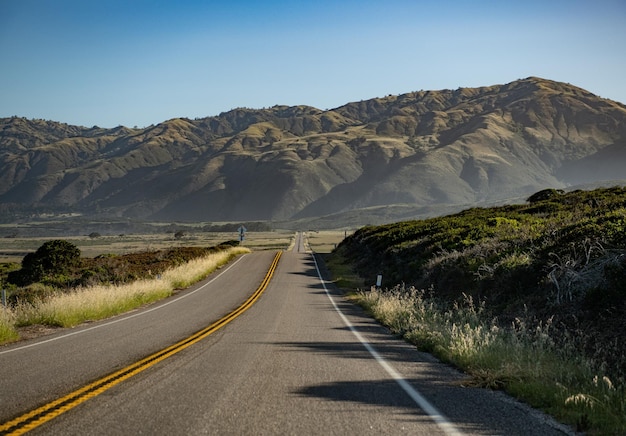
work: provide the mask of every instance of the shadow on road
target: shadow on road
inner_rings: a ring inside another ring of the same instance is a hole
[[[319,281],[309,287],[314,294],[331,294],[340,311],[349,318],[354,329],[363,334],[383,359],[397,367],[402,367],[405,380],[439,410],[462,432],[469,434],[546,435],[556,435],[571,434],[566,427],[560,425],[544,415],[516,401],[501,392],[462,386],[468,376],[441,362],[429,354],[418,351],[415,347],[394,336],[388,329],[377,322],[360,307],[346,300],[344,293],[331,283]],[[400,389],[396,380],[384,379],[356,381],[350,380],[305,386],[293,392],[298,395],[340,402],[347,402],[367,405],[402,408],[410,419],[428,419],[426,415],[408,395]],[[360,341],[348,342],[279,342],[273,343],[286,350],[300,351],[305,350],[345,359],[374,359],[370,353]],[[318,274],[313,258],[308,258],[305,262],[307,270],[295,273],[318,278]],[[328,282],[330,275],[319,258],[321,274]],[[337,328],[350,331],[349,326]],[[330,306],[328,310],[336,310]]]

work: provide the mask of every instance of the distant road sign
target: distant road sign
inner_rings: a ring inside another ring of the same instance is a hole
[[[240,241],[240,242],[244,240],[247,229],[243,225],[239,227],[238,230]]]

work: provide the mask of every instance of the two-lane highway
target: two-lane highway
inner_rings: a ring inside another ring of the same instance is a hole
[[[206,280],[172,298],[165,300],[146,309],[133,312],[101,322],[88,324],[72,329],[63,329],[55,334],[38,339],[0,348],[0,367],[4,368],[0,376],[0,422],[64,395],[116,370],[120,369],[193,334],[236,308],[253,292],[262,280],[274,256],[274,252],[261,252],[251,256],[241,257]]]
[[[283,253],[271,282],[259,300],[237,319],[204,339],[36,428],[34,434],[217,434],[481,434],[536,435],[563,434],[563,427],[497,392],[461,387],[462,375],[393,336],[356,307],[346,302],[330,283],[319,277],[317,258],[306,252],[305,242],[299,233],[292,251]],[[258,287],[274,257],[273,252],[256,252],[242,257],[224,272],[170,300],[124,317],[71,330],[36,341],[0,349],[0,363],[5,371],[0,377],[0,414],[2,421],[76,388],[205,327],[244,301]]]

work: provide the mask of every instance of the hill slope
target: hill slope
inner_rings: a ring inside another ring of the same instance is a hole
[[[382,274],[385,288],[401,284],[427,290],[437,298],[448,302],[461,300],[470,295],[475,303],[484,302],[488,311],[497,318],[501,326],[510,326],[516,319],[541,321],[551,323],[555,341],[569,334],[586,353],[619,380],[626,381],[626,356],[623,345],[626,340],[626,207],[626,188],[615,188],[564,193],[554,190],[544,190],[530,197],[528,204],[486,208],[472,208],[456,214],[424,220],[406,221],[379,226],[365,226],[344,240],[331,255],[344,261],[364,280],[365,288],[375,283],[375,274]]]
[[[237,109],[212,117],[193,120],[176,118],[145,129],[81,127],[46,121],[17,118],[0,119],[0,210],[5,221],[15,219],[21,214],[47,212],[169,220],[219,221],[230,220],[293,220],[396,204],[407,214],[406,206],[433,210],[522,197],[547,187],[560,188],[581,183],[626,179],[626,107],[567,84],[532,77],[503,85],[435,91],[422,91],[352,103],[327,111],[304,106],[277,106],[263,110]],[[362,219],[367,223],[368,213],[362,212]]]

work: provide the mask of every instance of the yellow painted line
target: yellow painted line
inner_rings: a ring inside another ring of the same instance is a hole
[[[263,280],[255,292],[241,305],[233,311],[202,330],[180,341],[126,367],[85,386],[69,394],[31,411],[1,425],[0,424],[0,435],[18,435],[23,434],[49,421],[82,403],[104,392],[112,387],[200,341],[229,323],[248,309],[258,300],[267,287],[277,267],[282,252],[278,251]]]

